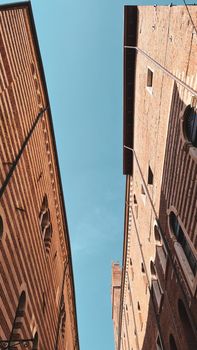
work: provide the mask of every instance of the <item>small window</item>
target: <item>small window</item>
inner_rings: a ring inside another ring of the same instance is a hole
[[[60,314],[61,312],[61,329],[62,337],[63,339],[65,335],[65,331],[66,317],[66,313],[65,306],[64,297],[62,300],[61,309]]]
[[[151,89],[153,85],[153,71],[149,68],[148,67],[147,74],[147,88]]]
[[[197,147],[197,110],[194,108],[190,106],[188,106],[185,111],[184,116],[184,128],[186,136],[189,142],[191,142],[194,147]]]
[[[153,185],[153,173],[151,168],[149,165],[148,172],[148,183],[149,185]]]
[[[142,195],[146,195],[146,193],[143,185],[141,185],[141,193]]]
[[[176,344],[175,340],[172,334],[170,334],[169,340],[170,346],[170,350],[178,350]]]
[[[4,228],[3,225],[3,220],[1,216],[0,217],[0,240],[2,237]]]
[[[39,216],[40,226],[41,231],[47,253],[49,252],[51,243],[52,233],[52,228],[50,215],[50,211],[48,205],[48,200],[46,195],[45,195],[42,202],[41,209]]]
[[[25,291],[22,291],[22,292],[19,299],[18,306],[16,310],[13,326],[12,333],[12,338],[14,339],[18,339],[20,338],[20,334],[21,330],[24,325],[23,323],[24,321],[25,316],[26,300],[26,296]]]
[[[38,333],[36,332],[34,336],[33,342],[33,346],[32,350],[37,350],[38,348]]]
[[[163,350],[162,344],[161,341],[160,336],[158,335],[156,343],[156,349],[159,350]]]
[[[144,273],[145,273],[144,265],[142,261],[141,266],[141,272]]]
[[[139,312],[141,310],[139,301],[137,304],[138,310]]]
[[[135,195],[135,193],[133,197],[134,205],[134,209],[136,217],[137,219],[138,217],[138,205],[137,200]]]

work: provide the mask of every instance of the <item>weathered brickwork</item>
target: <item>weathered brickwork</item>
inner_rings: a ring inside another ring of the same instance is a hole
[[[137,47],[143,51],[136,50],[135,78],[134,133],[133,173],[127,175],[125,217],[122,280],[121,289],[119,324],[119,343],[118,350],[145,349],[193,350],[197,348],[196,330],[197,318],[197,207],[197,148],[189,142],[186,133],[186,106],[197,108],[197,76],[196,72],[197,62],[197,34],[189,16],[187,9],[183,6],[148,6],[142,7],[138,6],[138,14]],[[189,10],[194,23],[197,28],[197,7],[189,5]],[[130,10],[126,7],[126,16]],[[123,50],[135,50],[129,48]]]
[[[0,187],[4,186],[6,178],[39,112],[48,107],[38,122],[28,142],[0,199],[0,277],[1,281],[0,306],[0,340],[27,339],[34,339],[33,346],[29,344],[28,349],[35,349],[50,350],[54,349],[75,350],[79,349],[72,265],[68,230],[65,211],[53,129],[44,75],[32,15],[31,6],[29,2],[13,5],[0,7]]]

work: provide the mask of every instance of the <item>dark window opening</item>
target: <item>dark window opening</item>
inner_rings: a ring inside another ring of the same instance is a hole
[[[141,184],[141,194],[145,196],[146,194],[144,188],[143,184],[142,186]]]
[[[32,350],[37,350],[38,348],[38,333],[36,332],[34,336],[33,345],[33,346]]]
[[[184,125],[186,136],[188,139],[188,141],[190,141],[194,147],[197,147],[197,110],[190,106],[188,106],[185,112]]]
[[[151,69],[148,68],[147,75],[147,87],[152,87],[153,85],[153,71],[152,73]]]
[[[14,320],[13,328],[11,336],[12,339],[20,339],[21,335],[21,331],[23,324],[25,314],[26,300],[26,296],[25,291],[22,291],[21,295],[20,296]]]
[[[180,244],[184,252],[189,264],[192,271],[195,276],[197,269],[197,261],[186,238],[184,233],[175,214],[172,211],[170,214],[170,225],[174,235],[175,235],[176,238],[178,243]]]
[[[66,319],[66,315],[65,304],[64,299],[63,297],[61,305],[61,309],[60,314],[61,312],[61,330],[62,336],[64,339],[65,333],[65,329]]]
[[[176,344],[175,340],[173,336],[174,335],[170,335],[169,340],[170,346],[170,350],[178,350]]]
[[[135,194],[134,195],[134,204],[137,205],[137,200]]]
[[[0,217],[0,240],[2,238],[4,226],[3,228],[3,220],[1,216]]]
[[[51,243],[52,233],[52,228],[50,215],[50,211],[48,205],[48,200],[46,195],[45,195],[42,202],[41,209],[39,216],[40,226],[42,235],[47,253],[49,252]]]
[[[151,168],[149,165],[148,172],[148,183],[149,185],[153,185],[153,173]]]
[[[142,273],[145,273],[144,265],[142,261],[141,265],[141,269]]]
[[[162,343],[161,345],[161,340],[159,336],[160,335],[158,335],[156,343],[157,350],[163,350]]]

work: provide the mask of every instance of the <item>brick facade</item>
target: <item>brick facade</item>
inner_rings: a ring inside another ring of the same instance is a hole
[[[187,8],[183,6],[138,6],[137,11],[137,49],[124,47],[124,55],[126,56],[124,82],[127,104],[124,110],[124,124],[131,117],[133,126],[132,141],[134,151],[128,150],[132,153],[133,161],[132,171],[127,173],[123,259],[119,322],[119,341],[118,350],[142,349],[195,350],[197,346],[197,242],[197,149],[187,137],[186,122],[186,111],[192,108],[195,116],[197,105],[197,34],[189,16]],[[128,50],[136,50],[136,63],[132,66],[135,76],[134,110],[129,110],[128,98],[134,94],[129,95],[128,72],[129,59]],[[129,5],[125,9],[125,46],[132,46],[129,42],[131,35],[128,26],[132,23],[133,9]],[[194,24],[197,28],[197,7],[188,6]]]
[[[10,341],[9,346],[14,346],[13,339],[34,339],[26,349],[46,349],[79,350],[74,286],[69,236],[56,149],[49,103],[46,86],[32,14],[31,6],[28,2],[0,7],[0,158],[0,184],[1,188],[0,209],[0,276],[1,280],[0,307],[0,339]],[[17,164],[14,163],[21,148],[38,115],[46,107],[48,108],[38,121]],[[9,178],[9,171],[14,166],[13,174]],[[5,187],[6,178],[8,183]]]

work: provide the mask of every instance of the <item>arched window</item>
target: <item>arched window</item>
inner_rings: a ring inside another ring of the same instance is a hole
[[[63,339],[65,335],[65,331],[66,317],[66,313],[65,306],[64,297],[62,300],[61,308],[61,312],[60,310],[61,314],[61,332]]]
[[[169,340],[170,346],[170,350],[178,350],[178,348],[177,348],[175,340],[172,334],[170,334]]]
[[[14,322],[12,329],[12,334],[10,335],[10,339],[21,339],[21,333],[24,317],[26,302],[26,295],[24,291],[23,291],[20,296],[17,309],[16,308],[16,312]]]
[[[187,139],[191,142],[194,147],[197,147],[197,110],[194,108],[190,106],[188,106],[185,111],[184,116],[184,129]]]
[[[46,194],[45,195],[43,199],[39,216],[40,224],[41,231],[43,240],[44,240],[45,246],[47,253],[49,252],[51,243],[52,233],[52,228],[50,215],[50,211],[48,205],[48,200]]]
[[[183,332],[186,342],[188,346],[188,349],[197,349],[197,338],[196,338],[193,330],[184,304],[182,300],[180,298],[178,301],[178,309],[179,315],[182,325]]]
[[[174,212],[170,212],[169,221],[170,219],[170,225],[171,229],[177,240],[177,241],[181,246],[183,250],[191,269],[194,275],[195,276],[197,269],[197,262],[195,257],[188,242],[182,229],[179,222],[177,217]]]
[[[36,332],[34,336],[33,345],[32,350],[37,350],[38,348],[38,333]]]
[[[163,350],[162,344],[161,341],[159,334],[157,337],[156,344],[156,349],[159,350]]]

